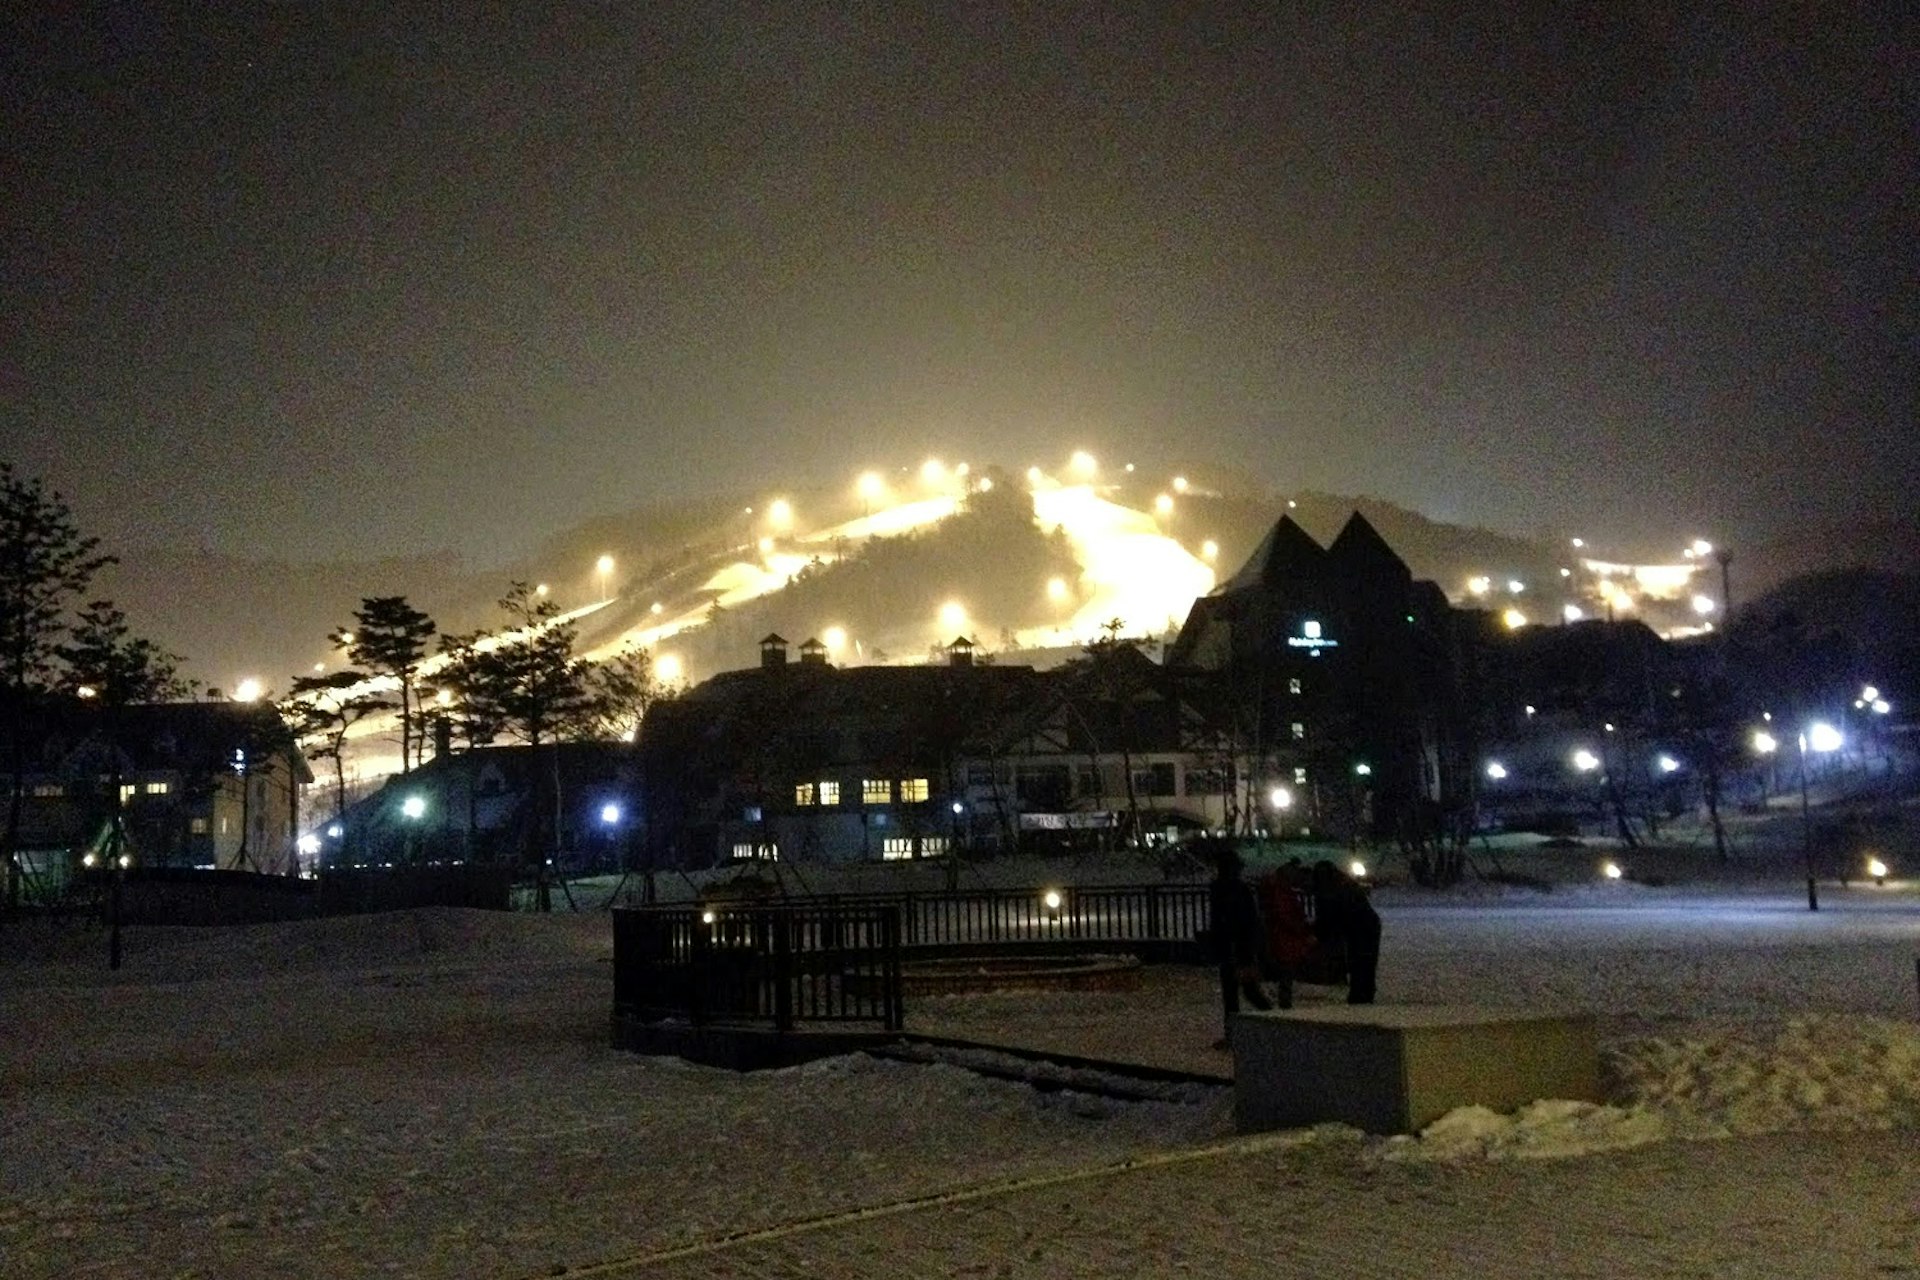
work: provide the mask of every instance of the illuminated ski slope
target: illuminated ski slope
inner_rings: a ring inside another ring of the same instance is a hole
[[[1214,570],[1164,533],[1156,517],[1101,497],[1090,484],[1059,486],[1043,479],[1032,492],[1036,516],[1043,529],[1061,528],[1080,565],[1080,606],[1062,626],[1029,628],[1016,634],[1023,647],[1085,643],[1098,637],[1103,627],[1117,618],[1125,635],[1154,635],[1180,623],[1197,597],[1207,594],[1214,586]]]
[[[1159,517],[1104,497],[1085,459],[1075,458],[1064,481],[1033,468],[1027,476],[1037,526],[1046,531],[1061,530],[1080,569],[1074,584],[1058,584],[1060,603],[1072,611],[1061,622],[1014,629],[1015,642],[1024,649],[1080,645],[1096,639],[1117,618],[1124,636],[1156,635],[1181,622],[1195,599],[1213,589],[1214,570],[1165,532],[1166,510]],[[654,654],[656,674],[669,685],[697,680],[714,673],[691,671],[670,643],[675,637],[709,624],[712,605],[728,610],[777,593],[811,564],[833,565],[849,546],[930,527],[958,513],[967,494],[992,482],[969,476],[964,466],[949,470],[929,462],[911,492],[897,495],[874,477],[863,477],[860,487],[866,510],[857,518],[802,532],[786,528],[781,535],[739,545],[734,556],[712,571],[695,593],[697,603],[670,611],[655,603],[644,622],[584,651],[587,661],[601,661],[642,648]],[[397,734],[396,714],[362,720],[353,730],[355,773],[364,776],[399,770],[398,753],[380,753],[378,743]],[[622,602],[618,596],[563,613],[561,621],[579,621]],[[367,680],[341,696],[394,692],[398,682],[383,677]],[[939,644],[953,619],[928,617],[922,643]],[[422,667],[424,698],[432,704],[432,676],[446,661],[435,656]],[[792,510],[782,501],[773,508],[790,525]],[[634,584],[626,599],[644,599],[645,584]],[[491,648],[505,637],[481,640],[481,648]]]

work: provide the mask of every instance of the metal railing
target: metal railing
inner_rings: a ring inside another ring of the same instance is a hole
[[[904,947],[939,947],[996,944],[1086,942],[1141,943],[1188,943],[1196,940],[1209,925],[1209,890],[1205,884],[1019,889],[877,895],[833,895],[784,901],[847,907],[887,906],[899,909]]]
[[[620,908],[613,911],[615,1014],[650,1021],[682,1017],[696,1026],[718,1023],[769,1024],[784,1032],[801,1022],[863,1022],[898,1031],[902,1025],[900,917],[893,906],[778,905]]]
[[[1143,950],[1182,949],[1199,941],[1210,923],[1207,885],[1146,885],[829,896],[707,903],[694,906],[616,908],[613,913],[616,1014],[646,1021],[680,1017],[694,1024],[727,1023],[768,1024],[785,1031],[802,1022],[869,1022],[897,1031],[903,1023],[900,970],[903,951],[938,952],[1030,947],[1121,946]]]

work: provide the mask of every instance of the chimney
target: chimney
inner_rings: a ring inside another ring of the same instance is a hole
[[[440,758],[450,757],[452,753],[452,725],[449,717],[445,715],[435,716],[433,728],[435,757]]]
[[[787,663],[787,640],[776,633],[770,633],[760,641],[761,665],[763,669],[783,668]]]
[[[963,635],[958,637],[947,646],[950,668],[971,667],[974,662],[974,644]]]
[[[800,663],[804,666],[827,666],[826,647],[817,638],[810,638],[800,645],[799,650]]]

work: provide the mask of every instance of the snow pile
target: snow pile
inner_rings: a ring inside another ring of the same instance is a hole
[[[1920,1027],[1886,1020],[1811,1014],[1793,1017],[1780,1024],[1735,1024],[1698,1028],[1686,1038],[1653,1037],[1626,1042],[1614,1050],[1609,1064],[1630,1096],[1651,1109],[1689,1117],[1691,1123],[1714,1135],[1778,1131],[1815,1123],[1827,1128],[1882,1128],[1920,1124]]]
[[[1742,1024],[1696,1028],[1694,1035],[1635,1039],[1610,1046],[1606,1056],[1617,1106],[1544,1099],[1507,1116],[1479,1106],[1456,1109],[1416,1136],[1389,1139],[1380,1153],[1385,1160],[1416,1161],[1562,1157],[1637,1146],[1661,1140],[1715,1138],[1806,1129],[1836,1130],[1920,1127],[1920,1028],[1880,1019],[1806,1015],[1776,1025]]]

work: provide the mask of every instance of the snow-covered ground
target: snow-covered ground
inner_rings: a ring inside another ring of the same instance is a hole
[[[1547,1100],[1512,1116],[1456,1111],[1416,1138],[1385,1140],[1331,1130],[1251,1142],[1232,1137],[1226,1088],[1184,1086],[1135,1101],[985,1077],[957,1066],[850,1057],[750,1077],[607,1050],[610,945],[605,915],[542,917],[439,911],[224,930],[130,931],[125,970],[109,976],[99,931],[11,932],[0,949],[0,1276],[516,1276],[626,1259],[683,1274],[1161,1274],[1191,1256],[1228,1275],[1286,1196],[1357,1216],[1372,1261],[1314,1275],[1449,1273],[1436,1241],[1480,1240],[1458,1271],[1517,1276],[1486,1224],[1551,1187],[1607,1205],[1633,1185],[1659,1196],[1645,1242],[1612,1231],[1582,1273],[1852,1275],[1920,1268],[1920,889],[1830,886],[1816,916],[1785,882],[1701,890],[1617,885],[1475,899],[1384,889],[1383,1000],[1589,1007],[1601,1015],[1609,1101],[1601,1106]],[[911,1030],[1222,1074],[1217,997],[1203,971],[1151,969],[1141,991],[947,997],[913,1002]],[[1719,1218],[1818,1170],[1820,1205],[1775,1205],[1729,1243]],[[1405,1198],[1422,1204],[1418,1243],[1392,1247]],[[1269,1185],[1265,1209],[1239,1203],[1245,1187]],[[1303,1233],[1299,1257],[1340,1242]],[[1532,1247],[1512,1228],[1515,1269]]]

